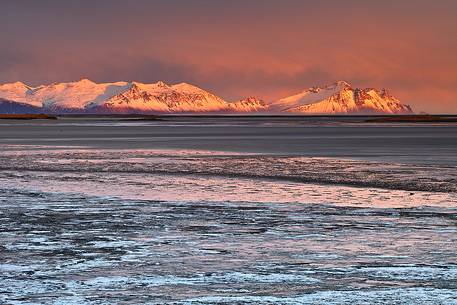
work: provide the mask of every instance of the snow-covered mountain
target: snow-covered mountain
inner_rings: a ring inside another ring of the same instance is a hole
[[[195,86],[184,83],[169,86],[163,82],[159,82],[152,84],[146,84],[131,82],[127,89],[109,98],[89,103],[85,106],[88,112],[103,113],[158,113],[215,112],[224,111],[227,107],[227,102],[218,97]]]
[[[59,113],[176,113],[240,112],[254,112],[266,105],[256,99],[250,99],[234,103],[230,103],[213,94],[195,86],[185,83],[170,85],[160,81],[152,84],[146,84],[135,82],[96,83],[86,79],[75,82],[59,83],[36,87],[31,87],[19,82],[15,83],[0,85],[0,97],[20,103],[41,107],[44,112]]]
[[[347,83],[342,80],[331,85],[320,87],[313,87],[291,96],[281,99],[277,102],[273,103],[270,108],[274,111],[302,114],[409,114],[413,113],[410,106],[401,104],[399,100],[389,94],[385,89],[379,90],[372,88],[361,89],[357,88],[353,88]]]
[[[58,83],[36,87],[32,87],[19,82],[8,84],[0,85],[0,97],[18,102],[40,107],[47,111],[56,112],[62,111],[65,112],[84,111],[87,104],[96,101],[101,101],[124,90],[128,87],[128,83],[124,82],[97,84],[87,79],[83,79],[77,82]]]
[[[29,105],[39,109],[45,113],[102,113],[107,114],[142,113],[146,114],[155,113],[276,113],[309,114],[407,114],[413,112],[409,106],[401,104],[398,99],[388,94],[386,90],[366,89],[354,89],[348,84],[342,81],[323,87],[313,87],[299,93],[270,104],[254,97],[246,98],[236,102],[228,102],[209,92],[190,84],[184,83],[169,85],[161,81],[151,84],[131,82],[97,83],[85,79],[76,82],[58,83],[36,87],[32,87],[20,82],[0,85],[0,97],[17,104],[3,104],[11,110],[13,106],[20,110]]]
[[[268,104],[262,100],[255,97],[249,97],[240,100],[236,102],[229,103],[230,111],[235,113],[239,112],[243,113],[258,112],[268,112],[269,108],[269,104]]]

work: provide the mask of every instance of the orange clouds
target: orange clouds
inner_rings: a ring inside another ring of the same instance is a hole
[[[445,0],[434,2],[420,0],[386,1],[327,1],[323,2],[290,0],[282,1],[261,0],[243,1],[133,1],[62,2],[48,0],[37,4],[33,1],[6,1],[0,14],[1,27],[8,30],[0,32],[0,40],[4,44],[0,50],[0,82],[20,80],[34,84],[78,79],[88,77],[97,81],[134,80],[150,82],[162,79],[168,82],[188,81],[209,89],[228,99],[236,99],[246,95],[254,95],[270,100],[293,93],[304,88],[343,79],[357,86],[387,87],[404,102],[412,104],[414,108],[431,112],[457,112],[457,31],[457,2]]]

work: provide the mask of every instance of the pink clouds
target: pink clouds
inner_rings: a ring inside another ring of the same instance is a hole
[[[246,95],[256,95],[266,99],[276,99],[307,87],[343,79],[357,86],[388,87],[404,102],[411,104],[417,109],[432,112],[457,112],[457,40],[456,2],[450,1],[434,3],[426,1],[401,1],[393,3],[357,1],[320,3],[290,0],[279,3],[275,1],[175,1],[135,1],[134,5],[119,1],[101,1],[91,6],[80,3],[61,4],[53,1],[44,1],[41,6],[27,6],[7,2],[6,9],[0,11],[0,20],[6,20],[8,30],[0,34],[1,41],[8,43],[0,50],[0,82],[20,80],[34,84],[79,79],[84,76],[98,81],[135,80],[149,82],[161,79],[170,82],[188,81],[214,91],[228,99],[236,99]]]

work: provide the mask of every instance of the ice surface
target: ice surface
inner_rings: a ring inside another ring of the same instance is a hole
[[[312,203],[205,202],[134,200],[78,194],[54,193],[7,188],[0,191],[0,239],[2,263],[0,267],[0,303],[13,304],[17,302],[67,304],[102,303],[109,299],[111,303],[180,304],[232,304],[238,302],[250,304],[321,304],[352,304],[357,302],[408,304],[454,304],[457,279],[455,208],[422,207],[404,208],[363,208]]]

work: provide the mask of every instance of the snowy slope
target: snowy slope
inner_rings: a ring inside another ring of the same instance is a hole
[[[271,105],[274,109],[284,110],[293,109],[300,106],[313,103],[327,99],[350,85],[343,81],[340,81],[330,85],[322,87],[312,87],[301,92],[288,97],[283,98],[276,102]]]
[[[277,111],[301,114],[411,114],[412,110],[410,106],[401,104],[399,100],[388,94],[385,89],[381,90],[370,88],[363,89],[353,88],[347,83],[343,81],[338,82],[324,87],[313,87],[295,95],[281,99],[277,102],[272,104],[271,109]]]
[[[40,107],[42,104],[40,100],[35,100],[32,98],[35,88],[28,86],[21,82],[14,82],[16,83],[0,84],[0,97],[7,100],[14,101]]]

